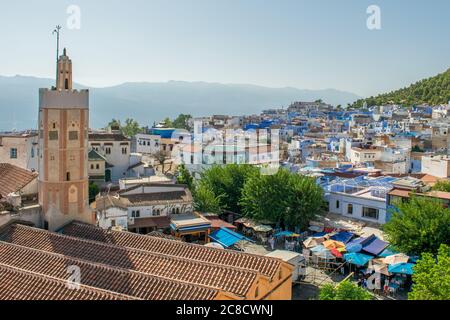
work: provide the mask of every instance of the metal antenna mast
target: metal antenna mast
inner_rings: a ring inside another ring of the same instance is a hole
[[[56,85],[57,87],[58,75],[58,67],[59,51],[60,33],[60,31],[62,27],[59,25],[57,25],[54,30],[53,29],[52,35],[56,34],[57,36],[57,44],[56,61],[56,77],[55,82],[56,80]]]

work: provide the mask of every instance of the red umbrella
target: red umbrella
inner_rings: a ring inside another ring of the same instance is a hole
[[[338,258],[342,258],[343,257],[342,253],[337,250],[336,248],[332,248],[330,251],[334,256]]]

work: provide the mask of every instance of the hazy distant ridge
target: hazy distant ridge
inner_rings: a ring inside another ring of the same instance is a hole
[[[112,118],[120,118],[133,117],[143,125],[149,125],[168,116],[173,117],[181,113],[187,113],[195,116],[215,114],[233,114],[238,115],[259,113],[265,108],[287,107],[292,101],[310,101],[321,99],[329,103],[346,105],[360,98],[355,94],[332,89],[318,90],[305,90],[287,87],[283,88],[269,88],[260,86],[243,84],[228,84],[196,82],[170,81],[163,83],[126,83],[116,86],[104,88],[91,88],[90,113],[91,117],[90,126],[95,127],[102,127]],[[33,128],[37,127],[38,100],[38,88],[45,87],[50,87],[54,84],[53,80],[40,78],[19,76],[11,77],[0,76],[0,130]],[[80,89],[85,86],[75,85]]]

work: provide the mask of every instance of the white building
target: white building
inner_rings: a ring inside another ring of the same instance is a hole
[[[450,177],[450,159],[448,156],[440,155],[434,156],[423,156],[421,165],[422,173],[428,174],[440,178],[445,178]]]
[[[339,214],[351,218],[382,224],[386,223],[386,194],[389,190],[378,187],[370,187],[353,193],[341,192],[331,192],[328,197],[329,207],[329,212]]]
[[[191,192],[183,184],[145,184],[137,185],[127,189],[121,190],[115,195],[108,195],[97,198],[94,205],[97,215],[97,221],[99,226],[103,228],[117,227],[134,232],[145,234],[152,231],[168,228],[170,223],[170,216],[173,215],[193,212],[193,204]]]
[[[370,178],[362,176],[352,179],[339,179],[324,187],[325,197],[329,205],[329,212],[358,220],[380,224],[386,223],[387,199],[387,194],[393,187],[393,183],[399,179],[385,176],[374,178]]]
[[[161,137],[158,135],[153,135],[140,133],[135,135],[133,139],[133,145],[135,145],[135,149],[134,152],[145,154],[155,154],[161,150]]]
[[[360,147],[352,147],[350,151],[350,162],[353,164],[373,163],[376,161],[380,160],[381,154],[381,148],[375,147],[362,148]]]
[[[29,170],[38,171],[38,133],[12,133],[10,134],[0,134],[0,163],[8,163]]]
[[[115,132],[108,133],[100,132],[91,132],[89,135],[89,149],[93,149],[105,158],[107,162],[111,167],[105,169],[105,180],[108,181],[117,182],[118,180],[127,176],[127,171],[130,166],[130,141],[123,134]]]

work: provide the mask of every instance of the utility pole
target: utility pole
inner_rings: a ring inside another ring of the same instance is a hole
[[[57,42],[56,59],[56,77],[55,82],[56,80],[56,85],[57,87],[58,75],[58,67],[59,51],[60,33],[60,31],[62,27],[59,25],[57,25],[54,30],[53,29],[52,35],[56,34],[57,38]]]

